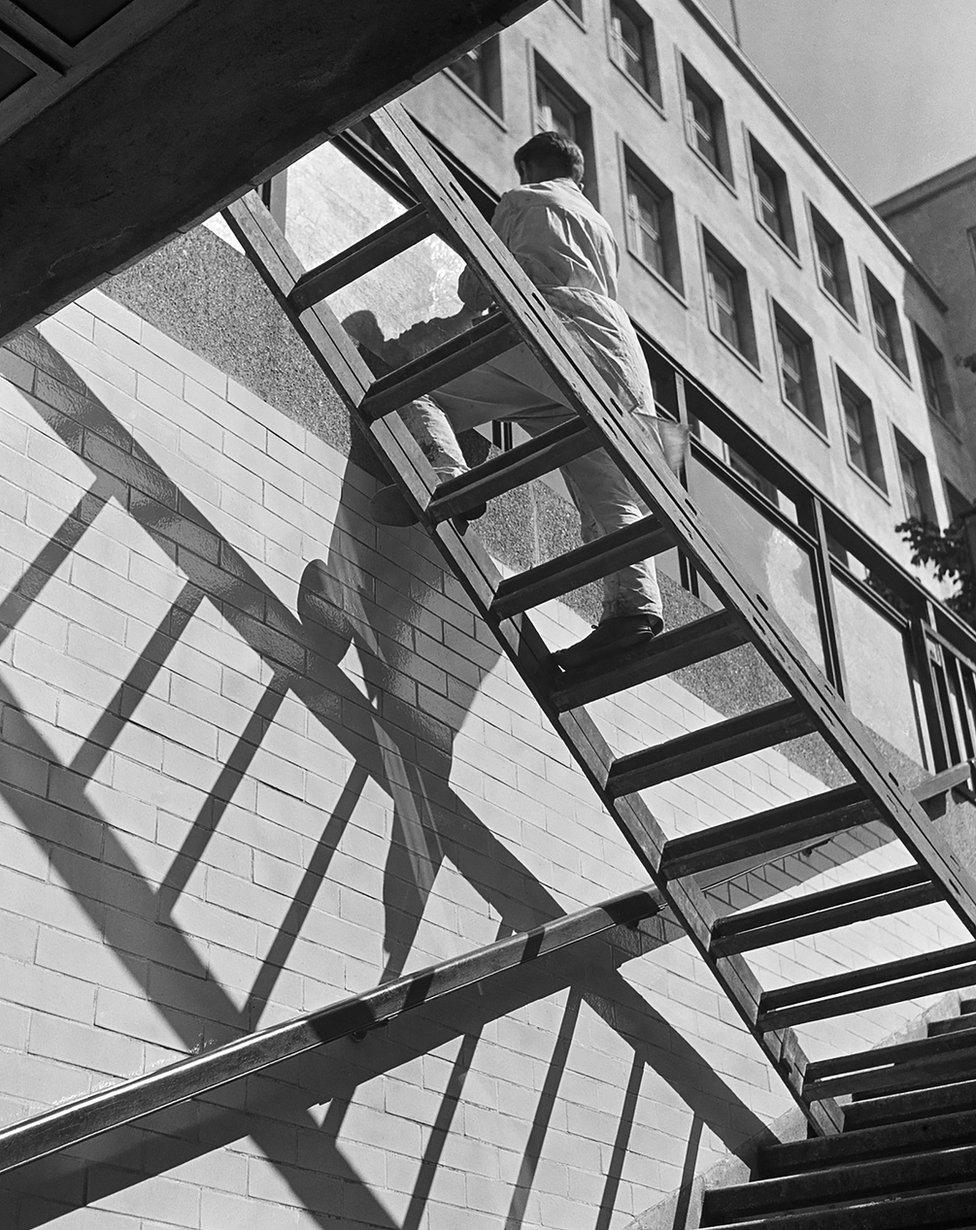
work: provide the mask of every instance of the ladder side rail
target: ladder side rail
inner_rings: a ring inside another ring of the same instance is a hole
[[[498,301],[560,388],[603,434],[604,444],[625,474],[656,511],[683,538],[696,563],[722,598],[738,609],[753,631],[757,648],[779,679],[811,709],[826,740],[853,776],[890,820],[915,857],[930,866],[947,890],[947,899],[972,933],[976,934],[976,885],[953,854],[934,839],[928,821],[900,779],[874,753],[867,729],[850,711],[761,593],[752,591],[740,581],[725,550],[705,531],[695,505],[661,460],[652,465],[648,458],[660,455],[655,438],[632,419],[626,425],[620,405],[554,313],[480,216],[459,206],[464,197],[402,109],[398,104],[375,115],[374,122],[399,158],[419,195],[444,216],[456,235],[462,255],[485,272]],[[443,182],[445,177],[454,194],[452,198]]]

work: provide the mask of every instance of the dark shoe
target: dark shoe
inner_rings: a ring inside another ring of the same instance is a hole
[[[658,615],[638,614],[625,616],[614,616],[604,620],[586,637],[576,644],[553,655],[555,663],[564,670],[575,669],[605,656],[616,656],[639,646],[657,636],[663,629],[663,619]]]

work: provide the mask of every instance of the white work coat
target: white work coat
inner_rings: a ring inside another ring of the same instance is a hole
[[[654,415],[655,407],[646,363],[630,318],[616,300],[619,250],[610,225],[588,200],[572,178],[563,178],[521,186],[502,195],[492,219],[493,229],[560,317],[626,409]],[[459,296],[468,308],[483,310],[491,301],[475,274],[466,268],[459,281]]]

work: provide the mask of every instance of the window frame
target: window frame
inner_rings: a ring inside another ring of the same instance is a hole
[[[752,306],[752,293],[746,266],[734,256],[715,235],[700,222],[698,223],[701,263],[704,285],[707,324],[713,335],[758,377],[762,380],[755,317]],[[734,344],[722,331],[716,316],[710,261],[714,261],[731,281],[734,316],[739,342]]]
[[[545,87],[570,110],[578,122],[582,121],[583,131],[578,130],[573,138],[580,147],[584,155],[585,169],[583,192],[595,207],[599,208],[599,194],[597,180],[593,112],[589,102],[534,48],[529,47],[530,79],[530,115],[533,134],[545,130],[540,123],[542,105],[539,100],[540,87]]]
[[[911,379],[898,306],[894,297],[862,260],[869,321],[873,343],[876,350],[891,367],[910,385]],[[879,338],[879,330],[882,326],[891,346],[890,350],[883,346]],[[885,318],[883,322],[879,322],[876,309],[879,305]]]
[[[769,302],[773,344],[781,397],[784,404],[827,443],[830,443],[814,337],[769,293]],[[788,396],[784,368],[785,363],[780,335],[781,331],[789,336],[791,341],[798,348],[800,368],[798,382],[802,392],[806,409],[802,409]]]
[[[568,16],[583,30],[587,30],[586,4],[586,0],[558,0],[559,5]],[[578,11],[574,4],[578,4]]]
[[[618,135],[618,149],[624,220],[625,247],[629,254],[686,307],[684,276],[673,192]],[[662,260],[663,268],[656,268],[638,248],[632,228],[633,217],[630,204],[630,182],[632,178],[656,199],[659,213]]]
[[[744,128],[747,158],[752,184],[755,215],[759,224],[797,264],[801,264],[794,216],[788,178],[784,169],[748,128]],[[762,207],[763,197],[760,181],[760,170],[770,178],[773,188],[777,217],[783,228],[783,232],[773,227],[766,221]]]
[[[948,376],[948,368],[943,351],[915,320],[908,318],[910,327],[914,337],[922,395],[929,413],[956,435],[956,407],[952,389]],[[939,366],[934,382],[936,386],[936,401],[945,403],[938,406],[934,405],[930,396],[929,367],[928,360],[934,359]]]
[[[681,96],[682,118],[686,142],[693,152],[728,189],[732,194],[737,196],[731,146],[729,142],[724,100],[698,71],[682,52],[677,50]],[[693,134],[692,129],[698,130],[698,122],[694,119],[691,95],[696,95],[705,103],[710,117],[716,154],[715,161],[703,152]]]
[[[507,131],[505,119],[504,91],[500,41],[498,35],[493,35],[481,44],[444,67],[444,73],[469,96],[502,128]],[[483,95],[458,73],[456,65],[466,58],[472,50],[480,51],[490,44],[494,45],[494,62],[492,70],[493,80],[489,91],[493,96],[494,102]]]
[[[663,94],[655,24],[652,17],[633,0],[607,0],[605,7],[608,57],[618,70],[660,114],[664,114]],[[643,68],[644,80],[640,82],[620,61],[615,54],[615,47],[627,44],[614,33],[614,9],[619,9],[635,26],[641,46],[640,60]]]
[[[850,468],[890,505],[891,500],[877,417],[872,400],[836,363],[834,367],[838,407],[840,411],[842,432],[845,454]],[[858,424],[861,448],[869,468],[862,468],[855,460],[851,452],[847,410],[844,394],[848,391],[852,395],[858,415]],[[865,410],[871,418],[867,433],[861,415]]]
[[[860,330],[860,326],[854,294],[854,286],[850,274],[850,264],[847,258],[846,244],[838,231],[812,202],[807,198],[806,203],[813,260],[818,284],[822,292],[855,328]],[[836,297],[825,283],[817,234],[824,230],[828,231],[832,249],[838,248],[842,259],[841,298]]]
[[[933,524],[938,524],[933,492],[927,459],[919,448],[897,428],[893,426],[894,446],[903,506],[908,517],[917,516],[909,506],[908,489],[905,478],[906,465],[912,475],[912,485],[921,514],[921,518]]]

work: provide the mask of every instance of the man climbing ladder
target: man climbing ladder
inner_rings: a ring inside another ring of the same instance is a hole
[[[611,227],[583,195],[584,159],[578,146],[554,131],[536,134],[516,152],[514,160],[521,186],[503,195],[491,223],[496,232],[565,323],[626,410],[653,417],[654,403],[647,366],[628,315],[616,301],[619,254]],[[512,419],[534,438],[575,416],[549,375],[525,345],[521,344],[401,409],[401,415],[443,482],[468,469],[455,435],[496,419]],[[633,649],[659,633],[663,627],[662,604],[653,560],[630,565],[604,578],[603,616],[592,634],[556,657],[560,665],[569,669],[604,653]],[[565,465],[561,471],[581,519],[582,538],[587,542],[640,520],[648,512],[604,449],[596,450]],[[378,491],[373,504],[376,521],[403,526],[416,518],[396,485]],[[476,275],[467,267],[459,280],[458,294],[470,316],[490,308],[491,300]]]

